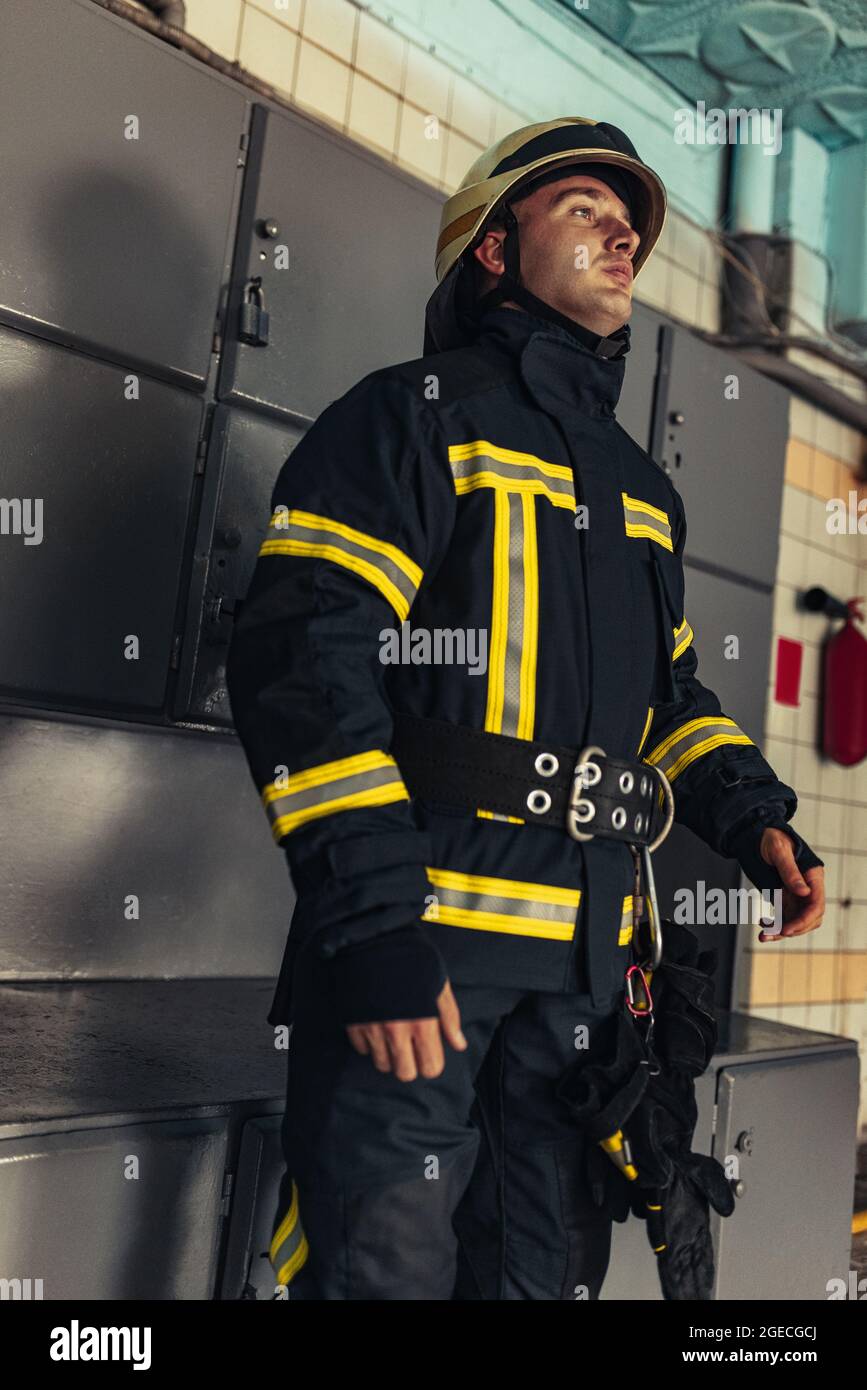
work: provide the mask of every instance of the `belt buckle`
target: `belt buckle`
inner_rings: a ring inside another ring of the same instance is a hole
[[[595,816],[596,807],[593,801],[581,795],[584,788],[594,786],[601,781],[602,771],[598,763],[593,762],[590,755],[595,754],[606,758],[605,752],[600,746],[588,745],[580,753],[575,765],[567,815],[567,826],[570,836],[577,841],[586,842],[594,838],[593,834],[582,831],[579,826],[589,824]]]

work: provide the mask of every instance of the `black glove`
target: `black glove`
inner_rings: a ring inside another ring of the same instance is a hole
[[[344,1025],[352,1024],[438,1017],[437,999],[447,980],[447,971],[441,955],[422,927],[413,925],[394,930],[342,948],[333,956],[331,964],[338,1014]]]

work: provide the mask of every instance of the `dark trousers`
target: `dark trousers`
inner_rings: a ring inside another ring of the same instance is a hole
[[[588,995],[453,985],[469,1047],[461,1053],[444,1044],[445,1068],[439,1076],[403,1082],[375,1068],[370,1057],[356,1054],[334,1012],[328,966],[302,951],[294,980],[295,1021],[290,1042],[287,1099],[281,1138],[287,1166],[275,1225],[272,1265],[290,1300],[568,1300],[597,1298],[610,1260],[611,1219],[593,1206],[583,1181],[583,1141],[553,1090],[563,1071],[587,1055],[588,1032],[618,1006],[594,1010]]]

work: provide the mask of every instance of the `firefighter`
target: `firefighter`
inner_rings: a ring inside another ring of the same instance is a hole
[[[619,1006],[635,923],[633,856],[658,829],[657,769],[674,792],[676,817],[719,853],[737,859],[758,888],[784,888],[785,935],[804,934],[822,921],[822,864],[788,823],[798,804],[754,743],[696,677],[696,645],[684,602],[684,507],[670,480],[615,420],[629,342],[632,285],[663,229],[666,190],[619,128],[572,116],[521,128],[482,154],[443,209],[422,358],[372,372],[322,413],[282,468],[273,491],[270,524],[229,652],[227,679],[235,722],[277,844],[285,853],[297,900],[269,1023],[292,1024],[283,1144],[286,1166],[270,1254],[281,1293],[302,1299],[596,1299],[610,1259],[611,1216],[591,1203],[583,1181],[582,1140],[554,1085],[582,1054],[583,1040]]]

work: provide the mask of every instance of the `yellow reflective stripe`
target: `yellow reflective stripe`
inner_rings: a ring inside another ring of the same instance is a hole
[[[326,559],[347,569],[375,587],[392,607],[403,622],[424,576],[421,568],[397,547],[339,521],[297,509],[278,509],[273,514],[269,531],[259,550],[259,556],[287,555]],[[374,556],[382,556],[382,563],[377,562]]]
[[[275,840],[279,840],[302,824],[328,815],[353,809],[391,804],[410,798],[404,783],[393,783],[383,787],[337,797],[307,809],[277,817],[272,826],[272,832]]]
[[[501,732],[505,689],[505,669],[508,633],[509,598],[509,499],[505,492],[496,492],[494,501],[493,576],[488,685],[484,728],[488,731]]]
[[[543,902],[563,906],[576,907],[580,904],[581,890],[564,888],[560,886],[471,874],[426,866],[426,874],[433,885],[467,891],[500,895],[523,900]]]
[[[668,514],[664,511],[643,500],[632,497],[623,491],[622,495],[624,502],[630,509],[645,513],[650,516],[664,523],[667,528],[670,524]]]
[[[394,758],[383,750],[370,750],[363,753],[317,765],[269,784],[262,790],[262,801],[271,824],[273,837],[278,841],[302,824],[334,813],[363,807],[385,805],[410,798]]]
[[[502,813],[496,813],[492,811],[484,809],[476,809],[476,816],[480,818],[494,819],[506,821],[511,823],[522,824],[526,823],[524,819],[519,817]]]
[[[634,926],[634,899],[632,894],[623,898],[621,919],[618,940],[618,946],[625,946],[631,943]]]
[[[553,464],[531,454],[507,449],[493,444],[486,440],[477,440],[449,446],[449,461],[457,461],[479,456],[488,456],[501,462],[533,467],[540,473],[572,483],[574,479],[571,467]]]
[[[670,539],[651,527],[633,523],[626,522],[626,535],[635,538],[648,538],[658,543],[666,549],[673,552],[673,545]]]
[[[534,730],[539,618],[539,584],[536,516],[534,497],[525,495],[522,499],[524,530],[523,559],[523,636],[521,652],[519,710],[516,736],[532,740]]]
[[[642,736],[636,751],[636,756],[640,753],[649,732],[653,717],[654,711],[652,705],[648,710]]]
[[[273,1260],[276,1256],[280,1247],[294,1228],[298,1218],[299,1204],[297,1187],[293,1179],[292,1186],[292,1200],[289,1210],[272,1238],[269,1250],[269,1257]]]
[[[690,645],[694,639],[694,632],[685,617],[680,627],[674,629],[674,638],[675,644],[672,657],[672,661],[676,661]]]
[[[740,729],[730,718],[723,716],[707,716],[687,722],[665,738],[645,759],[648,764],[660,766],[669,781],[673,781],[685,768],[717,747],[727,745],[753,745],[753,740]],[[680,752],[675,751],[681,743],[683,747]]]
[[[574,923],[555,923],[529,917],[520,917],[438,904],[435,916],[428,916],[430,907],[422,915],[423,919],[471,929],[557,940],[571,941],[574,931]]]
[[[574,935],[575,915],[581,901],[581,891],[557,886],[472,874],[426,866],[426,873],[436,892],[435,901],[428,906],[422,916],[426,920],[463,928],[565,941],[570,941]]]
[[[308,1258],[309,1248],[306,1236],[303,1236],[297,1250],[277,1273],[277,1283],[283,1285],[288,1284]]]

